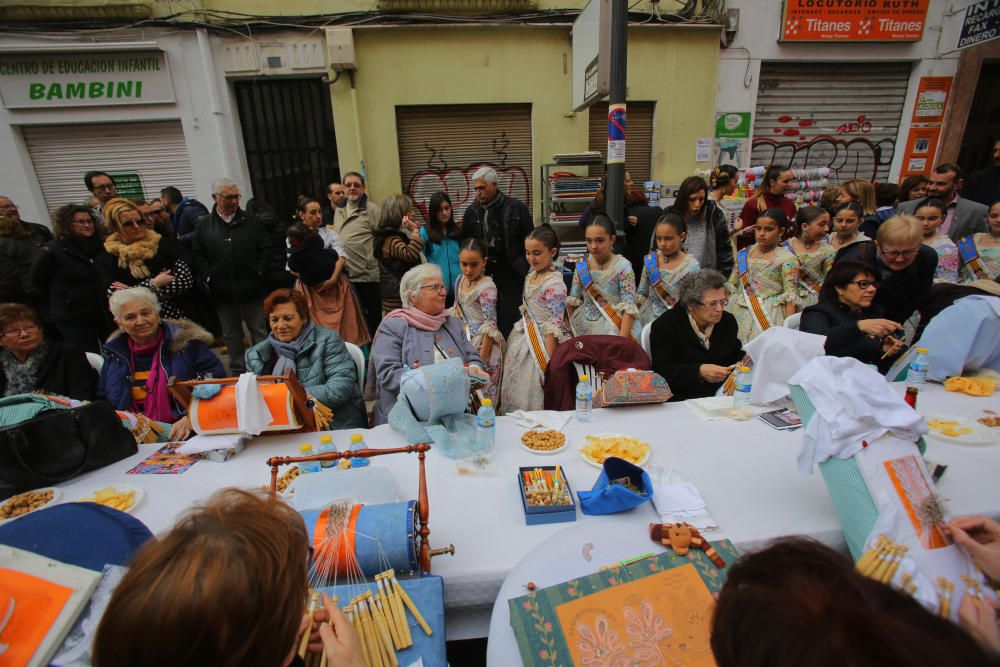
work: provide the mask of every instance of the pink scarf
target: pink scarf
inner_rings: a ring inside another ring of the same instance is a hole
[[[382,320],[386,320],[397,317],[403,318],[411,325],[421,330],[433,332],[438,331],[444,324],[448,316],[447,310],[437,315],[430,315],[412,306],[404,308],[396,309],[387,314]]]
[[[162,325],[155,339],[147,345],[141,347],[128,337],[128,345],[131,355],[132,368],[135,369],[135,356],[153,354],[149,373],[145,388],[147,393],[142,412],[152,420],[169,423],[174,421],[174,416],[169,397],[167,386],[167,375],[160,361],[160,354],[164,338],[164,331]]]

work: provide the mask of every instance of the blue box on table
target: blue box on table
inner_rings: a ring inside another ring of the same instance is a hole
[[[519,468],[517,483],[525,516],[526,525],[535,525],[576,521],[576,505],[573,493],[563,470],[561,473],[561,477],[565,484],[570,500],[570,504],[558,505],[528,505],[524,480],[524,474],[537,470],[555,473],[557,466],[532,466]]]

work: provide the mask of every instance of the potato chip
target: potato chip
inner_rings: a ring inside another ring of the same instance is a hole
[[[945,380],[944,385],[945,389],[949,391],[960,392],[973,396],[982,397],[987,397],[992,396],[996,389],[996,382],[993,378],[987,377],[967,377],[955,376]]]
[[[120,491],[114,487],[104,487],[94,492],[91,496],[81,499],[85,502],[92,502],[116,509],[124,512],[129,510],[135,503],[135,497],[136,495],[134,490]]]
[[[637,464],[645,458],[649,451],[649,444],[636,438],[625,436],[612,436],[600,438],[592,435],[586,437],[585,444],[581,449],[581,453],[588,459],[601,466],[608,457],[616,457]]]

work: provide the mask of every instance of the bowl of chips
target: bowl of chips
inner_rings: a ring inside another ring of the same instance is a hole
[[[639,439],[621,434],[605,433],[598,433],[586,437],[583,445],[580,450],[580,454],[585,461],[597,467],[602,467],[606,459],[610,457],[617,457],[634,464],[640,466],[646,463],[650,456],[650,448],[649,444]]]
[[[96,490],[84,497],[80,498],[78,502],[90,502],[100,504],[124,512],[131,513],[144,497],[144,492],[141,488],[130,485],[118,485],[114,486],[107,486]]]
[[[568,441],[564,433],[554,429],[540,428],[536,428],[525,431],[521,436],[520,443],[522,448],[534,454],[542,454],[546,455],[553,454],[563,451],[568,446]]]
[[[969,377],[955,376],[945,380],[944,387],[947,391],[958,392],[977,397],[989,397],[993,395],[996,389],[996,380],[991,377]]]
[[[55,487],[48,487],[14,495],[0,503],[0,522],[4,522],[24,515],[46,506],[55,501],[60,495],[59,489]]]
[[[965,445],[989,445],[996,444],[1000,438],[1000,434],[972,420],[953,416],[939,415],[932,415],[927,417],[927,422],[929,430],[928,436],[941,441]]]

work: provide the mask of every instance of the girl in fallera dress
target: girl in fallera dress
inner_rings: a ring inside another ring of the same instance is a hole
[[[606,215],[597,215],[589,221],[585,229],[588,254],[584,261],[577,264],[569,295],[566,301],[571,330],[576,336],[589,335],[610,335],[631,336],[638,341],[641,329],[636,302],[636,283],[631,263],[623,257],[616,254],[612,251],[616,238],[614,225]]]
[[[934,282],[958,283],[960,265],[958,248],[954,242],[947,236],[938,232],[946,217],[946,205],[941,199],[929,197],[920,201],[914,211],[913,216],[921,223],[923,230],[923,244],[934,249],[938,256],[938,263],[934,275]]]
[[[559,252],[559,240],[551,226],[543,224],[534,229],[525,239],[525,253],[530,270],[525,280],[521,318],[515,325],[509,337],[503,367],[501,390],[501,407],[506,414],[516,410],[541,410],[544,404],[543,383],[545,366],[559,344],[570,337],[566,324],[566,289],[561,272],[553,264]]]
[[[1000,279],[1000,201],[991,204],[988,215],[988,232],[975,234],[962,240],[966,245],[968,253],[977,257],[978,261],[973,265],[965,261],[962,271],[962,278],[965,283],[980,279],[993,280]]]
[[[827,240],[830,222],[830,215],[820,207],[808,206],[796,210],[795,224],[798,235],[786,241],[785,247],[792,252],[799,264],[799,280],[798,307],[800,311],[818,302],[819,293],[826,276],[833,264],[836,252]]]
[[[780,244],[780,238],[789,225],[788,217],[779,209],[769,209],[758,217],[755,229],[756,243],[740,251],[738,255],[732,278],[735,298],[731,300],[727,309],[736,317],[739,326],[738,337],[744,345],[768,328],[782,325],[785,318],[797,312],[799,264],[794,255]]]
[[[683,250],[683,244],[687,234],[685,221],[677,216],[662,216],[654,229],[654,243],[656,249],[644,258],[644,266],[638,290],[639,319],[642,324],[650,323],[676,304],[682,286],[688,276],[699,271],[700,266],[697,260]]]
[[[856,202],[849,202],[835,206],[832,218],[833,231],[828,236],[828,241],[835,252],[843,248],[858,242],[872,240],[858,230],[863,220],[863,208]]]
[[[491,398],[499,410],[499,388],[501,382],[505,341],[497,326],[497,289],[491,277],[482,274],[488,257],[485,244],[475,236],[462,242],[458,256],[461,273],[454,286],[455,304],[451,313],[461,321],[469,339],[478,351],[490,376],[490,384],[483,391],[485,397]]]

